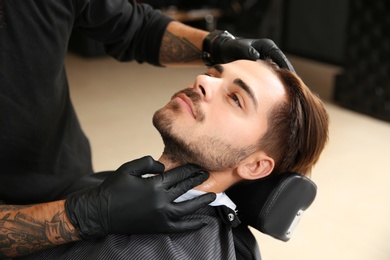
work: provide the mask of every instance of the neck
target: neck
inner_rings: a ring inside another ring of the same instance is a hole
[[[234,174],[233,169],[227,169],[223,171],[209,171],[210,175],[209,179],[200,185],[195,187],[194,189],[199,191],[219,193],[223,192],[231,186],[239,181],[238,175]],[[166,156],[162,155],[159,160],[160,163],[164,164],[165,168],[165,172],[179,166],[182,166],[177,163],[170,161]]]

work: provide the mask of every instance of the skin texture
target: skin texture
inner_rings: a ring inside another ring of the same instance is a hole
[[[284,87],[277,77],[263,61],[256,61],[240,60],[228,64],[213,66],[203,75],[199,75],[186,89],[175,94],[167,105],[155,113],[153,121],[155,126],[161,133],[165,146],[160,162],[164,163],[167,169],[188,163],[193,163],[201,165],[210,172],[210,179],[196,189],[210,192],[221,192],[238,182],[242,180],[251,180],[264,177],[270,173],[274,166],[273,160],[265,153],[256,149],[259,140],[267,129],[267,115],[273,105],[285,98]]]

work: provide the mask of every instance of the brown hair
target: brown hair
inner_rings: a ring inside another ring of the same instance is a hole
[[[260,148],[273,158],[275,162],[274,174],[290,171],[291,172],[297,172],[305,175],[309,175],[313,166],[318,160],[320,155],[323,150],[328,139],[328,115],[321,100],[314,94],[310,90],[296,74],[286,69],[279,68],[276,64],[269,60],[265,61],[275,73],[281,81],[285,88],[287,101],[280,102],[273,107],[268,116],[268,127],[267,131],[260,140]]]

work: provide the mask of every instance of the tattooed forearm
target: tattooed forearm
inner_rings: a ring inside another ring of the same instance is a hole
[[[0,204],[0,213],[4,212],[8,212],[12,210],[18,210],[24,208],[25,208],[33,206],[34,205],[12,205]]]
[[[0,205],[0,257],[3,256],[14,257],[29,254],[58,245],[78,240],[80,239],[76,230],[69,223],[63,209],[55,212],[51,212],[51,217],[47,217],[48,221],[40,212],[37,217],[29,213],[34,212],[34,206],[14,206]],[[42,206],[38,206],[35,210],[42,211]]]
[[[186,38],[177,36],[168,31],[167,30],[164,34],[160,51],[160,64],[175,63],[187,63],[195,61],[200,59],[201,55],[201,50],[194,45]]]
[[[65,220],[65,212],[63,211],[61,212],[56,214],[53,218],[51,222],[45,222],[45,230],[47,239],[53,244],[61,244],[74,241],[80,239],[76,230],[68,225],[68,224]]]

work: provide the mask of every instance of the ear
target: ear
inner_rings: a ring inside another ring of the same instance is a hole
[[[239,176],[243,179],[248,180],[253,180],[263,178],[270,174],[274,168],[274,160],[262,151],[257,151],[241,161],[237,168],[237,172]]]

